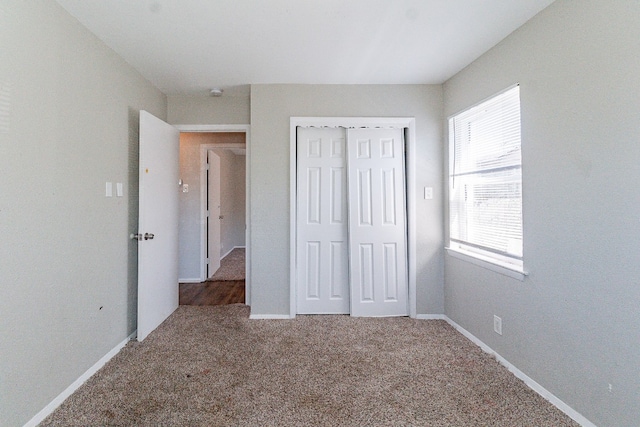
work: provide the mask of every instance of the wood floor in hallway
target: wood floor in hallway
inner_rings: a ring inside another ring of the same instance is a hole
[[[245,280],[237,281],[221,281],[197,283],[183,283],[179,284],[179,305],[195,305],[199,306],[232,304],[245,302]]]

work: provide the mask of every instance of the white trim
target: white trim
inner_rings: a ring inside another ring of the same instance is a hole
[[[297,234],[297,143],[297,127],[300,122],[292,117],[290,120],[290,171],[289,175],[290,179],[290,184],[289,188],[290,196],[290,215],[289,219],[290,223],[290,254],[289,259],[290,271],[289,273],[290,277],[289,281],[290,291],[290,317],[295,317],[297,313],[297,298],[296,289],[297,285],[296,276],[296,272]]]
[[[220,261],[222,261],[222,259],[223,259],[231,253],[232,250],[233,252],[233,248],[231,249],[223,255],[220,257]]]
[[[405,119],[406,136],[405,141],[406,150],[405,155],[405,161],[407,217],[407,243],[408,247],[407,255],[408,259],[409,315],[414,319],[417,315],[417,243],[416,238],[417,234],[416,197],[416,161],[417,157],[416,152],[416,138],[415,119]]]
[[[134,331],[133,333],[107,353],[70,385],[61,393],[24,425],[24,427],[35,427],[40,423],[56,409],[84,383],[99,370],[123,348],[127,343],[135,338],[138,331]]]
[[[290,124],[296,123],[296,126],[313,127],[334,127],[357,128],[367,127],[374,128],[404,128],[409,127],[410,123],[416,120],[412,117],[290,117]]]
[[[230,254],[233,250],[238,249],[243,249],[243,247],[246,251],[246,246],[235,246],[232,248],[221,257],[221,261],[223,259]]]
[[[538,383],[517,368],[479,339],[447,316],[442,314],[419,314],[414,317],[423,320],[445,320],[460,333],[484,351],[492,356],[529,387],[563,412],[583,427],[598,427]],[[84,383],[118,353],[130,341],[136,336],[137,330],[117,345],[91,367],[24,425],[24,427],[35,427],[47,417]],[[248,317],[253,320],[290,320],[296,316],[273,314],[252,314]]]
[[[290,315],[293,319],[297,314],[296,299],[296,206],[296,169],[296,130],[297,126],[310,127],[338,127],[353,128],[370,127],[397,128],[406,129],[406,148],[405,163],[406,173],[407,220],[408,294],[409,315],[413,318],[417,317],[416,284],[417,276],[416,247],[416,203],[415,190],[416,186],[415,147],[416,141],[415,118],[411,117],[290,117],[290,253]]]
[[[508,370],[521,380],[530,388],[582,426],[585,427],[597,427],[585,417],[579,413],[527,375],[521,371],[516,367],[475,336],[445,315],[444,319],[454,328],[468,339],[478,346],[485,352],[495,357],[497,361],[507,368]]]
[[[492,271],[518,280],[523,282],[528,273],[529,272],[516,270],[515,267],[511,268],[504,265],[499,264],[495,261],[491,261],[480,258],[475,254],[470,254],[454,248],[445,248],[448,254],[453,257],[473,264],[475,265]]]
[[[251,314],[248,319],[255,320],[290,320],[294,318],[295,316],[276,314]]]
[[[498,96],[503,94],[516,87],[520,86],[519,82],[513,84],[506,88],[493,94],[488,96],[472,105],[452,114],[445,119],[448,121],[454,117],[480,105]]]
[[[446,315],[442,314],[418,314],[414,317],[419,320],[443,320],[448,321],[448,319]]]
[[[180,278],[178,279],[179,283],[202,283],[203,281],[198,277],[196,278]]]
[[[250,266],[251,252],[250,248],[251,234],[251,218],[250,214],[251,190],[250,180],[251,138],[250,125],[174,125],[180,132],[189,133],[194,132],[198,133],[215,132],[232,132],[245,133],[246,165],[246,175],[245,179],[246,191],[246,201],[245,222],[246,226],[245,239],[246,249],[245,258],[246,262],[245,267],[245,303],[250,306],[251,300],[251,271]],[[206,271],[205,258],[206,250],[205,246],[206,238],[205,234],[206,220],[206,196],[204,188],[202,184],[206,179],[206,148],[204,151],[204,163],[202,159],[203,151],[201,145],[200,158],[200,166],[201,164],[200,177],[201,217],[200,222],[201,233],[200,244],[200,266],[201,282],[206,280]],[[231,143],[226,144],[204,144],[215,148],[234,148],[243,144]]]

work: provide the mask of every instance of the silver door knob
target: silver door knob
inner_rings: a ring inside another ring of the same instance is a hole
[[[144,236],[144,240],[152,240],[154,238],[154,234],[150,233],[145,233]]]

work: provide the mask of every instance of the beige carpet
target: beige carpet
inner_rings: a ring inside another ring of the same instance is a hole
[[[574,426],[578,425],[526,386],[503,367],[443,321],[428,321],[403,318],[352,318],[348,316],[299,316],[294,320],[248,320],[249,307],[237,305],[206,307],[182,306],[142,343],[130,343],[47,419],[41,426],[507,426]]]
[[[221,260],[221,267],[206,281],[232,281],[245,280],[245,248],[235,248]]]

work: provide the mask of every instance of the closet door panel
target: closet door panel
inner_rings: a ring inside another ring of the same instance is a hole
[[[406,248],[406,219],[404,169],[404,143],[402,129],[350,129],[347,134],[348,152],[349,232],[351,289],[351,316],[408,316],[408,284]]]
[[[297,243],[296,254],[297,312],[301,314],[349,314],[349,287],[346,194],[346,134],[344,128],[297,128]]]

